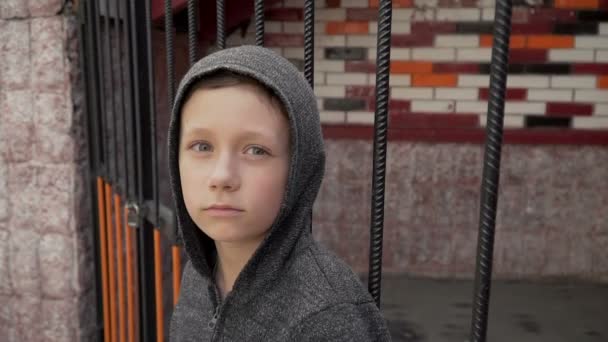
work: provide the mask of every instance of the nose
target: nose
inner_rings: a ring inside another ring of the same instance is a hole
[[[213,169],[209,178],[209,186],[212,191],[227,191],[229,192],[238,190],[240,186],[240,180],[237,161],[227,153],[224,153],[216,159]]]

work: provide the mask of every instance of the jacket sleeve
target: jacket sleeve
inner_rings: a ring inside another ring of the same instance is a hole
[[[330,306],[308,317],[299,325],[294,329],[290,336],[290,341],[340,341],[359,342],[378,341],[382,342],[391,340],[385,321],[374,302],[368,302],[360,304],[343,303]]]

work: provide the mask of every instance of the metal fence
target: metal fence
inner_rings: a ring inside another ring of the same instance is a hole
[[[99,341],[162,341],[165,335],[164,326],[168,317],[164,317],[162,277],[161,239],[167,239],[171,245],[172,269],[172,296],[174,305],[179,295],[181,271],[180,249],[175,238],[173,213],[159,203],[155,104],[151,33],[151,0],[103,0],[97,1],[83,0],[79,7],[81,56],[85,82],[91,193],[98,210],[94,215],[98,304]],[[511,0],[497,0],[491,65],[490,92],[483,172],[476,270],[470,341],[485,341],[491,284],[493,246],[502,141],[504,105],[512,6]],[[381,298],[382,256],[388,117],[392,0],[380,0],[379,9],[376,72],[376,106],[375,110],[368,289],[379,307]],[[314,62],[314,0],[304,0],[304,75],[313,88]],[[165,0],[165,36],[167,67],[167,98],[170,106],[175,95],[174,44],[174,26],[171,0]],[[187,0],[188,61],[192,64],[199,58],[197,30],[197,1]],[[254,6],[256,44],[264,46],[264,0],[253,0]],[[226,47],[225,11],[224,0],[217,0],[217,47],[221,49]]]

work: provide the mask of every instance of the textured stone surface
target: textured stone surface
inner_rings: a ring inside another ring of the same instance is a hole
[[[0,222],[7,221],[9,217],[9,201],[8,184],[7,180],[8,176],[8,169],[3,157],[1,156],[2,154],[0,152]],[[2,140],[0,138],[0,144],[2,144]]]
[[[15,229],[10,233],[9,240],[10,263],[9,265],[12,288],[19,293],[35,298],[40,296],[40,266],[38,258],[38,242],[40,237],[38,233],[30,230],[20,229]]]
[[[5,230],[0,229],[0,292],[0,296],[6,295],[10,295],[12,292],[10,281],[9,256],[9,232]]]
[[[0,18],[6,19],[21,18],[25,18],[29,16],[28,10],[27,1],[21,0],[4,0],[0,2]]]
[[[19,90],[15,91],[8,91],[4,93],[0,115],[0,119],[3,123],[0,127],[0,134],[5,145],[2,150],[3,156],[7,162],[22,162],[30,160],[32,156],[32,142],[34,133],[33,112],[31,97],[31,93],[27,90]]]
[[[42,319],[40,329],[42,340],[51,341],[73,341],[75,336],[74,331],[74,325],[77,321],[76,318],[75,301],[71,300],[45,300],[42,301],[41,310],[41,317]]]
[[[73,276],[74,255],[72,242],[65,236],[58,234],[46,234],[40,241],[39,251],[42,291],[46,298],[71,298],[72,292],[71,288]]]
[[[46,17],[31,19],[32,51],[32,61],[31,78],[32,86],[38,91],[42,91],[63,93],[67,88],[69,77],[66,71],[65,64],[65,41],[64,22],[61,17]]]
[[[30,62],[30,24],[29,20],[0,20],[0,62],[0,84],[3,90],[10,90],[23,89],[29,86]]]
[[[545,276],[571,276],[597,280],[606,278],[607,261],[604,257],[608,238],[608,184],[605,180],[605,171],[608,167],[608,150],[600,147],[535,146],[507,145],[503,149],[494,256],[494,275],[504,278],[537,278]],[[475,264],[483,154],[482,146],[472,145],[389,142],[386,177],[384,245],[383,258],[385,272],[401,272],[434,277],[473,278]],[[372,162],[372,142],[357,140],[326,140],[327,161],[325,178],[315,206],[315,237],[332,249],[358,271],[366,273],[368,265]]]
[[[40,336],[42,312],[41,311],[41,300],[39,296],[24,295],[22,296],[13,297],[9,303],[11,306],[12,325],[14,330],[13,341],[44,341],[44,339]]]
[[[49,16],[53,16],[59,13],[63,7],[65,0],[29,0],[27,1],[30,14],[33,17],[39,17],[43,16],[47,17]]]

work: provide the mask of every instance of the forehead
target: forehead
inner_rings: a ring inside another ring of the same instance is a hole
[[[217,88],[203,88],[195,90],[190,97],[182,107],[180,121],[181,119],[180,129],[182,137],[204,129],[226,134],[242,131],[255,131],[265,136],[278,138],[289,137],[289,125],[287,116],[283,111],[278,100],[274,100],[257,86],[249,84],[241,84],[232,86]]]

